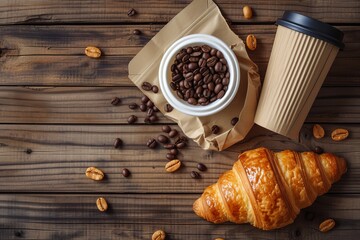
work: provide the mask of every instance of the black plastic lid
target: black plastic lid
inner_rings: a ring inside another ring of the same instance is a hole
[[[325,41],[332,44],[341,49],[343,49],[345,45],[342,41],[344,36],[343,32],[332,26],[315,19],[305,16],[296,12],[290,11],[285,11],[282,17],[277,20],[276,24],[286,27],[295,31],[300,32],[305,34]]]

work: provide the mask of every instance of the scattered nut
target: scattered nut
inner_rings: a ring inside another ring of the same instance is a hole
[[[246,40],[246,44],[248,48],[249,49],[253,51],[255,50],[257,46],[257,42],[256,37],[252,34],[251,34],[247,36]]]
[[[85,173],[87,177],[93,180],[98,181],[103,179],[104,178],[104,174],[101,170],[94,167],[91,167],[87,168],[87,169]]]
[[[335,225],[335,221],[332,219],[328,219],[324,221],[319,225],[319,229],[320,231],[325,233],[326,232],[330,231]]]
[[[97,207],[99,211],[103,212],[107,210],[108,209],[108,205],[105,198],[101,197],[97,199],[96,202]]]
[[[165,165],[165,170],[168,172],[174,172],[179,169],[181,165],[181,161],[177,159],[176,159],[174,160],[173,160],[169,162]]]
[[[249,6],[244,6],[243,9],[243,14],[245,19],[251,19],[253,15],[252,10],[253,9]]]
[[[166,235],[164,231],[162,230],[158,230],[154,232],[152,236],[152,240],[165,240]]]
[[[320,139],[324,137],[325,133],[325,132],[322,126],[318,124],[315,124],[313,127],[313,135],[316,139]]]
[[[101,52],[99,48],[92,46],[88,46],[87,48],[86,46],[85,52],[86,56],[90,57],[91,58],[99,58],[101,56]]]
[[[342,128],[338,129],[337,129],[332,132],[331,135],[332,140],[337,141],[341,141],[347,138],[349,134],[348,130],[344,129],[340,129]]]

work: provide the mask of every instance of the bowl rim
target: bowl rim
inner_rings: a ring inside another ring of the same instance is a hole
[[[164,54],[160,63],[159,72],[159,79],[160,87],[165,98],[169,104],[179,111],[186,114],[194,116],[208,116],[216,113],[222,110],[229,105],[236,95],[240,82],[240,68],[235,53],[220,39],[214,36],[206,34],[192,34],[181,38],[174,42],[167,50]],[[197,105],[192,105],[178,98],[175,92],[170,87],[171,80],[169,80],[170,72],[170,67],[173,63],[176,54],[184,47],[198,45],[204,45],[204,44],[208,45],[221,51],[228,64],[230,76],[228,88],[225,94],[222,98],[215,101],[205,106]]]

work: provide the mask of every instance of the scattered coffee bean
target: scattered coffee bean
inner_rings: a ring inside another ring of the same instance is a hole
[[[146,104],[149,100],[149,98],[145,95],[141,98],[141,102]]]
[[[255,36],[252,34],[251,34],[247,36],[246,40],[246,44],[249,50],[253,50],[252,51],[256,49],[257,45],[257,41]]]
[[[147,145],[149,148],[155,148],[157,145],[157,141],[153,138],[152,138],[148,140]]]
[[[201,178],[201,174],[200,176],[199,172],[195,171],[192,171],[190,174],[191,177],[195,179],[197,179]]]
[[[179,149],[181,149],[185,147],[186,145],[186,143],[184,142],[180,142],[176,144],[176,147]]]
[[[148,109],[147,108],[146,104],[142,103],[140,106],[140,110],[143,112],[144,112]]]
[[[315,124],[313,127],[313,134],[314,138],[319,139],[323,138],[325,134],[325,132],[322,126],[318,124]]]
[[[219,126],[215,125],[213,125],[211,129],[212,133],[214,134],[218,134],[220,130]]]
[[[174,149],[175,147],[175,145],[170,143],[171,144],[165,144],[163,147],[166,149]]]
[[[149,117],[150,122],[153,123],[158,120],[158,117],[155,115],[153,115]]]
[[[136,122],[137,121],[137,117],[135,115],[131,115],[128,119],[129,120],[127,120],[129,124],[132,124]]]
[[[154,113],[155,112],[159,112],[159,109],[155,106],[153,106]]]
[[[108,209],[108,205],[106,199],[102,197],[101,197],[97,199],[96,202],[97,207],[99,211],[103,212],[107,210]]]
[[[200,171],[206,171],[207,169],[207,168],[204,164],[200,163],[197,164],[197,169]]]
[[[116,148],[120,148],[121,147],[123,143],[121,139],[120,138],[116,138],[113,145],[115,149]]]
[[[154,105],[154,103],[153,102],[149,100],[146,104],[148,108],[152,108]]]
[[[172,160],[175,159],[175,155],[171,154],[172,153],[168,153],[167,152],[166,157],[168,160]]]
[[[170,153],[176,156],[178,153],[178,151],[175,147],[174,145],[174,149],[173,147],[170,151]]]
[[[137,108],[139,106],[135,103],[130,103],[128,107],[130,107],[128,108],[133,110]]]
[[[122,175],[125,177],[129,177],[131,173],[127,168],[123,168],[122,171]]]
[[[85,52],[86,56],[90,57],[91,58],[100,58],[101,54],[101,52],[99,48],[92,46],[88,46],[90,47],[86,47]]]
[[[87,168],[85,173],[87,177],[93,180],[98,181],[102,180],[104,178],[104,174],[101,170],[94,167],[90,167],[88,168]]]
[[[147,112],[147,116],[149,117],[153,115],[154,113],[154,112],[153,108],[149,108]]]
[[[334,130],[331,134],[331,136],[332,140],[337,141],[341,141],[345,139],[349,136],[349,132],[348,130],[339,128],[339,129]]]
[[[21,230],[16,230],[15,229],[14,234],[16,237],[21,237],[23,233],[23,231]],[[1,54],[1,49],[0,52]]]
[[[335,226],[335,221],[332,219],[328,219],[324,221],[319,225],[319,230],[322,232],[327,232],[334,228]]]
[[[153,93],[158,93],[159,89],[157,86],[153,85],[151,89]]]
[[[157,139],[159,142],[165,144],[169,142],[169,138],[164,135],[159,135]]]
[[[170,104],[166,104],[164,107],[164,111],[166,112],[170,112],[174,109],[173,108]]]
[[[148,82],[143,82],[141,86],[144,91],[150,91],[152,87],[152,85]]]
[[[173,138],[178,135],[178,131],[176,129],[172,129],[169,133],[170,134],[168,134],[170,138]]]
[[[162,131],[166,133],[169,133],[171,131],[171,127],[169,125],[166,125],[162,126]]]
[[[111,102],[111,104],[115,106],[121,103],[121,99],[117,97],[114,97]]]
[[[27,153],[25,154],[31,154],[33,152],[32,149],[28,148],[28,150],[27,148],[25,152]]]
[[[158,230],[154,232],[152,236],[152,240],[165,240],[166,236],[165,232],[162,230]]]
[[[146,116],[144,119],[144,123],[150,124],[151,122],[150,117]]]
[[[314,152],[318,154],[322,154],[323,153],[323,149],[321,147],[317,146],[314,148]]]
[[[181,165],[181,161],[177,159],[175,159],[169,162],[165,165],[165,170],[168,172],[173,172],[177,171],[180,167]]]
[[[234,117],[231,121],[231,125],[234,125],[232,126],[236,125],[237,121],[238,123],[239,118],[238,117]]]
[[[252,11],[251,7],[249,6],[244,6],[243,9],[243,14],[245,19],[251,19],[253,14]]]
[[[130,9],[129,9],[127,14],[130,18],[131,17],[137,14],[136,10],[132,8]]]
[[[134,29],[133,31],[133,35],[140,35],[141,33],[141,31],[137,29]]]

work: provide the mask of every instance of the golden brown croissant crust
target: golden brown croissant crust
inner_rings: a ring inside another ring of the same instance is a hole
[[[329,153],[324,153],[320,155],[310,152],[304,152],[300,153],[288,150],[275,153],[268,149],[264,148],[258,148],[240,154],[232,169],[224,173],[219,179],[217,183],[207,187],[201,197],[194,202],[193,209],[197,215],[211,222],[220,223],[227,221],[238,223],[244,223],[248,222],[256,227],[266,230],[280,228],[293,222],[300,210],[312,204],[317,196],[324,194],[330,189],[331,184],[339,180],[342,174],[346,172],[346,164],[345,160]]]

